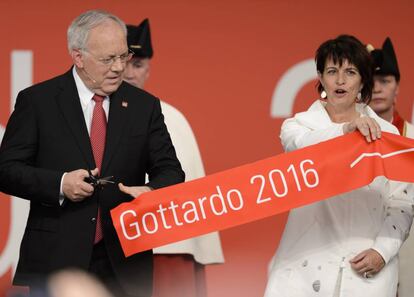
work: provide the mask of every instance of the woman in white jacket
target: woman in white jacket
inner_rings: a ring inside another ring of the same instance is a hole
[[[384,178],[377,178],[370,185],[336,197],[290,211],[287,224],[277,252],[272,260],[265,297],[368,297],[395,297],[398,280],[398,252],[409,231],[412,219],[412,194],[406,184],[388,181]],[[283,123],[281,131],[281,140],[286,151],[292,151],[358,130],[368,142],[379,140],[382,131],[399,134],[394,126],[378,117],[368,106],[373,83],[371,61],[368,53],[362,43],[352,36],[342,35],[335,39],[326,41],[318,48],[315,58],[320,82],[317,89],[321,92],[321,99],[314,102],[308,111],[297,114]],[[339,172],[333,172],[339,179],[354,178],[351,176],[341,176]]]

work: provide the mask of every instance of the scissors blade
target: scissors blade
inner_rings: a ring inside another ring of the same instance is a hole
[[[110,184],[114,184],[116,183],[112,180],[113,178],[113,176],[107,176],[109,177],[105,177],[98,179],[98,184],[103,185]]]

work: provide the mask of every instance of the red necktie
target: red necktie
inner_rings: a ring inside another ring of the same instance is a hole
[[[95,101],[90,132],[90,139],[92,147],[95,163],[101,173],[101,168],[105,145],[106,133],[106,128],[107,122],[105,112],[103,108],[103,101],[105,97],[95,94],[92,99]],[[98,212],[96,222],[96,229],[94,243],[97,243],[103,238],[103,234],[101,220],[100,210],[98,207]]]

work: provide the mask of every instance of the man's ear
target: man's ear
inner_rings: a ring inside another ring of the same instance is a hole
[[[73,49],[71,52],[71,56],[73,61],[73,64],[78,68],[83,68],[83,55],[81,51],[82,50],[77,49]]]

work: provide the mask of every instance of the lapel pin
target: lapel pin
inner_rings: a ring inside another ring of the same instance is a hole
[[[126,101],[122,101],[121,105],[123,106],[121,107],[127,108],[128,106],[128,102]]]

